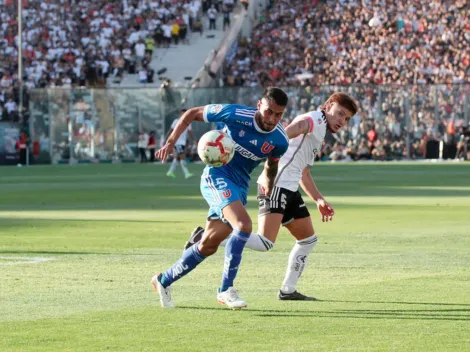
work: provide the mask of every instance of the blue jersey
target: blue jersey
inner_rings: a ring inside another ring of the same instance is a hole
[[[280,123],[271,131],[264,131],[257,124],[255,118],[256,108],[232,104],[213,104],[205,106],[203,117],[206,122],[221,122],[225,123],[224,131],[234,140],[236,150],[233,159],[226,165],[217,168],[218,173],[229,178],[236,184],[241,187],[248,188],[251,173],[261,162],[269,156],[276,159],[280,158],[287,150],[289,143],[288,137],[283,127]],[[206,165],[206,169],[211,169],[212,167]],[[210,170],[205,170],[206,174]]]

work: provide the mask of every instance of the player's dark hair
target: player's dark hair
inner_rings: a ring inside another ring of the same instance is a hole
[[[330,103],[336,102],[341,106],[345,108],[352,113],[353,116],[357,113],[358,109],[358,105],[354,99],[350,96],[347,94],[340,92],[336,92],[328,98],[328,99],[320,108],[325,111],[327,105]]]
[[[265,90],[262,98],[267,98],[265,99],[273,100],[277,105],[286,107],[288,102],[288,97],[286,93],[281,89],[276,87],[267,87]]]

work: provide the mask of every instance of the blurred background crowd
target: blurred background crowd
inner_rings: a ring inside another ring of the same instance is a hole
[[[223,86],[228,88],[213,99],[229,103],[256,104],[256,91],[267,85],[286,87],[291,97],[284,121],[287,125],[295,116],[318,108],[332,91],[345,90],[359,101],[361,110],[352,120],[348,128],[334,136],[329,135],[320,156],[319,160],[368,160],[417,159],[435,156],[441,142],[445,144],[444,156],[452,158],[464,157],[465,134],[464,127],[470,111],[470,3],[466,0],[271,0],[267,9],[256,12],[257,24],[249,37],[240,37],[233,52],[227,56],[223,71]],[[152,82],[154,73],[148,66],[154,51],[170,46],[184,45],[188,35],[206,30],[202,24],[205,17],[211,27],[211,16],[233,10],[237,0],[83,0],[25,0],[23,4],[24,105],[21,122],[26,123],[29,115],[28,90],[32,88],[61,87],[105,87],[111,81],[119,82],[124,74],[138,74],[140,83]],[[17,71],[17,42],[16,1],[0,0],[0,121],[19,121],[19,89]],[[86,123],[92,113],[90,109],[80,114],[84,117],[79,130],[88,131]],[[194,144],[188,158],[196,159]],[[132,135],[136,142],[143,130]],[[164,139],[154,132],[158,144]]]

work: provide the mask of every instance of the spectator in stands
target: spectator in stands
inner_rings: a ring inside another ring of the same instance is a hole
[[[150,162],[154,162],[155,160],[155,156],[156,144],[157,146],[156,140],[155,131],[151,131],[149,135],[147,149],[149,150],[150,154]]]
[[[216,30],[216,23],[218,12],[215,7],[215,5],[213,5],[208,9],[207,14],[209,21],[209,30]]]
[[[147,162],[147,149],[149,140],[149,136],[148,135],[145,131],[142,131],[139,133],[137,146],[139,151],[140,157],[140,162],[143,163]]]
[[[226,3],[225,2],[226,0],[224,0],[224,2],[222,9],[223,17],[223,31],[230,27],[231,23],[231,14],[233,7],[233,0],[231,5]],[[227,0],[229,1],[231,1],[231,0]]]

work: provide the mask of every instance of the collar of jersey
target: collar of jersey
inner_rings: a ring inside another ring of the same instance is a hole
[[[253,123],[256,130],[261,133],[267,134],[273,132],[277,127],[270,131],[266,131],[260,128],[258,124],[257,123],[256,118],[256,114],[260,111],[257,111],[253,117]]]

